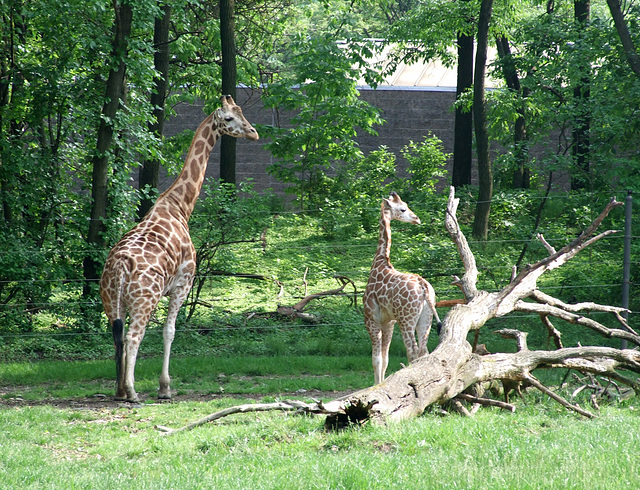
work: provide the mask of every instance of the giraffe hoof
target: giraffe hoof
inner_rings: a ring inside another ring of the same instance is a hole
[[[171,390],[168,388],[160,388],[158,392],[158,399],[161,400],[170,400],[171,398]]]

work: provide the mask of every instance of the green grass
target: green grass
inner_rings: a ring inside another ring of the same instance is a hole
[[[323,418],[277,413],[239,414],[186,433],[165,437],[153,428],[157,425],[179,427],[222,408],[258,399],[303,398],[311,391],[351,391],[368,386],[373,380],[368,337],[360,308],[354,308],[346,297],[315,300],[308,309],[320,322],[310,325],[268,315],[280,304],[292,305],[305,294],[304,275],[309,293],[335,288],[334,274],[348,275],[362,293],[377,240],[377,231],[327,240],[313,217],[284,215],[275,220],[267,235],[268,248],[243,243],[224,251],[222,269],[237,272],[261,273],[278,280],[284,287],[282,295],[276,282],[223,277],[212,278],[202,299],[211,306],[199,308],[188,326],[182,317],[172,351],[171,378],[178,402],[157,404],[155,399],[161,363],[163,302],[142,343],[136,371],[136,388],[145,401],[140,407],[112,408],[112,404],[93,410],[53,407],[57,402],[101,395],[113,396],[115,371],[112,342],[108,332],[65,329],[45,324],[22,336],[3,336],[0,370],[0,488],[482,488],[638,488],[640,420],[634,398],[617,404],[602,402],[596,420],[584,420],[536,392],[526,393],[527,405],[516,399],[516,414],[484,408],[471,420],[457,416],[440,417],[435,409],[415,419],[382,427],[370,425],[337,433],[323,431]],[[441,229],[430,228],[428,216],[442,216],[442,209],[419,210],[426,224],[420,228],[393,224],[392,262],[400,270],[420,273],[433,283],[440,299],[460,296],[450,284],[451,273],[462,274],[455,247]],[[598,286],[616,282],[602,279],[603,271],[616,272],[618,252],[611,241],[596,245],[609,253],[581,253],[572,263],[540,279],[541,289],[567,300],[590,300],[616,305],[619,291]],[[480,267],[480,287],[490,290],[504,286],[520,250],[521,242],[512,245],[471,243]],[[550,349],[545,330],[536,316],[511,315],[491,321],[481,329],[480,341],[492,352],[514,352],[515,344],[491,332],[502,327],[527,331],[530,349]],[[618,346],[620,341],[603,339],[582,328],[554,320],[566,346],[597,344]],[[404,347],[397,333],[392,344],[389,372],[397,371],[406,360]],[[558,384],[565,371],[548,371],[535,374],[548,385]],[[532,245],[527,261],[535,261],[545,254]],[[556,219],[548,221],[566,235],[566,225]],[[577,401],[590,404],[586,390]],[[199,393],[215,400],[194,401]],[[438,341],[432,333],[431,350]],[[544,231],[552,239],[554,229]],[[26,401],[14,406],[16,398]]]
[[[588,421],[544,403],[523,409],[513,414],[484,409],[473,418],[427,414],[411,421],[328,433],[322,429],[323,418],[274,413],[236,415],[185,433],[167,437],[154,430],[155,425],[178,427],[217,410],[246,400],[219,400],[203,403],[190,402],[94,411],[61,410],[45,406],[0,409],[0,425],[4,428],[0,446],[2,488],[252,488],[587,488],[637,488],[640,483],[638,446],[640,442],[640,419],[635,409],[605,407],[598,419]]]
[[[223,358],[186,357],[173,359],[171,368],[172,387],[178,395],[194,393],[260,394],[289,393],[300,389],[326,391],[353,390],[366,387],[373,379],[370,357],[358,356],[348,356],[332,358],[317,356],[271,356],[267,357],[231,356]],[[53,399],[89,397],[98,394],[112,395],[114,388],[115,369],[113,361],[49,361],[38,363],[14,363],[0,364],[0,399],[19,398],[31,401]],[[157,391],[158,379],[161,368],[161,357],[139,359],[136,368],[136,388],[139,394],[153,400]],[[392,358],[389,364],[396,369],[400,369],[401,358]]]
[[[526,392],[527,405],[517,398],[515,414],[484,408],[474,417],[442,416],[434,409],[415,419],[381,426],[372,424],[335,433],[323,430],[323,417],[274,412],[234,415],[191,431],[166,437],[154,428],[159,425],[177,428],[230,405],[282,398],[306,399],[306,390],[355,390],[371,383],[370,358],[363,356],[327,357],[319,356],[226,357],[222,358],[185,357],[174,360],[174,387],[179,393],[217,393],[221,386],[229,396],[205,402],[187,401],[157,404],[154,398],[160,359],[141,359],[138,380],[148,402],[139,406],[115,408],[109,403],[94,410],[52,407],[62,397],[85,397],[102,390],[112,396],[112,363],[101,361],[0,364],[0,384],[4,399],[20,397],[33,403],[16,406],[0,404],[0,426],[4,431],[0,443],[0,488],[417,488],[636,488],[640,483],[637,466],[640,461],[640,418],[634,397],[619,403],[602,402],[597,419],[587,420],[567,411],[537,391]],[[580,403],[588,403],[586,392]],[[392,359],[399,366],[400,358]]]

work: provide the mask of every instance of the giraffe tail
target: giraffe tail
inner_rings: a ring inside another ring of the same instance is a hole
[[[437,334],[439,337],[441,332],[442,326],[442,321],[441,321],[435,308],[435,305],[433,305],[433,312],[437,323],[436,324]]]
[[[437,334],[439,337],[441,332],[442,326],[442,322],[439,317],[437,312],[436,309],[435,301],[432,300],[431,305],[433,313],[435,317],[437,323],[436,324]]]
[[[437,334],[440,335],[442,326],[442,323],[438,315],[436,308],[435,295],[435,291],[431,284],[423,278],[421,278],[423,284],[425,288],[425,297],[428,304],[432,311],[436,321]]]
[[[113,323],[112,328],[112,332],[114,341],[115,349],[116,373],[118,382],[120,381],[123,367],[122,364],[124,349],[124,324],[122,319],[116,319]]]

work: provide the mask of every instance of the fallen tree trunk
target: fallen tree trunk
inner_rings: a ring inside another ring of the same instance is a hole
[[[544,325],[549,328],[549,317],[556,317],[597,331],[605,336],[621,338],[640,346],[640,336],[627,324],[622,315],[627,309],[588,303],[568,305],[537,290],[537,279],[547,271],[561,266],[583,249],[614,231],[608,231],[593,235],[609,212],[621,204],[612,200],[586,231],[557,252],[542,237],[538,236],[549,253],[547,257],[513,274],[510,282],[503,290],[491,293],[476,288],[478,273],[474,256],[456,218],[458,201],[451,187],[445,221],[446,229],[457,247],[465,269],[463,277],[455,281],[465,296],[465,303],[453,306],[443,321],[439,343],[433,352],[418,359],[377,385],[325,403],[311,411],[328,414],[326,425],[332,427],[347,423],[375,420],[401,420],[420,415],[430,405],[441,404],[453,399],[475,383],[493,380],[525,381],[549,395],[563,405],[587,417],[593,417],[591,413],[566,401],[546,388],[530,374],[536,368],[568,368],[583,372],[607,376],[640,392],[640,382],[622,374],[621,369],[640,374],[640,351],[628,349],[623,350],[605,347],[588,347],[560,348],[552,351],[528,350],[525,337],[516,331],[500,332],[518,341],[518,353],[474,354],[467,338],[470,331],[480,329],[488,320],[516,311],[534,312],[540,315]],[[586,311],[601,311],[611,313],[621,325],[622,329],[612,329],[581,315]]]

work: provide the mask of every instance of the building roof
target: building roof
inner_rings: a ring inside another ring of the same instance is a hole
[[[446,67],[439,59],[426,60],[408,64],[402,61],[393,72],[385,77],[384,81],[378,85],[377,90],[412,90],[435,91],[455,91],[457,83],[457,66]],[[382,52],[374,54],[371,63],[376,66],[388,64],[392,47],[386,46]],[[485,83],[486,88],[495,88],[500,86],[500,81],[487,76]],[[494,62],[496,56],[496,49],[490,47],[488,51],[488,63]],[[360,88],[369,88],[363,80]]]

